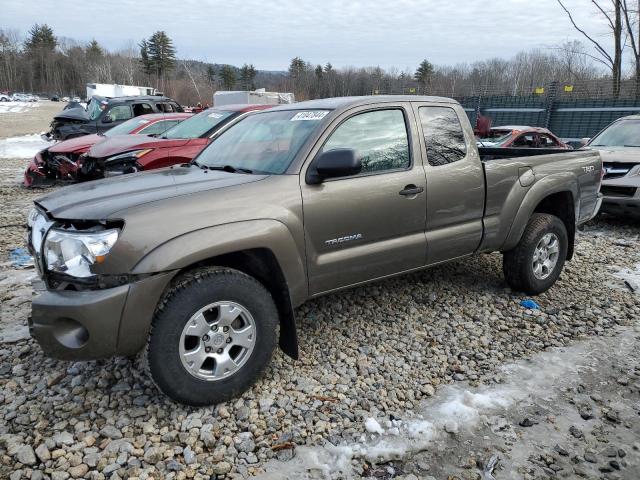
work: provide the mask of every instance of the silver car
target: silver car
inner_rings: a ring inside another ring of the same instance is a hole
[[[604,169],[604,177],[601,188],[603,199],[601,210],[609,213],[636,216],[640,216],[640,115],[633,115],[621,118],[611,123],[587,144],[587,148],[598,150],[602,157]]]

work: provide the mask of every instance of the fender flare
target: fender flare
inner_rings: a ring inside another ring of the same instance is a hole
[[[305,265],[304,251],[300,251],[289,229],[281,222],[274,220],[260,219],[213,226],[187,233],[172,239],[160,245],[151,251],[134,266],[132,273],[139,274],[171,271],[175,272],[226,254],[266,249],[270,251],[281,271],[273,274],[284,278],[285,299],[275,302],[282,306],[280,310],[280,345],[283,351],[294,359],[298,359],[298,345],[294,311],[294,307],[304,302],[308,295],[308,286]]]
[[[510,250],[516,246],[520,240],[529,221],[536,208],[545,198],[557,193],[569,192],[572,196],[573,200],[572,210],[575,222],[576,213],[579,209],[579,193],[578,182],[575,174],[568,172],[562,172],[548,175],[536,182],[527,192],[524,197],[511,225],[510,229],[500,251],[506,251]]]
[[[283,273],[294,306],[301,304],[307,298],[308,290],[304,257],[304,252],[300,251],[289,229],[280,221],[268,219],[259,219],[219,225],[190,232],[173,238],[154,248],[135,264],[131,273],[136,274],[154,273],[182,269],[218,256],[231,253],[263,248],[270,250],[274,255]]]

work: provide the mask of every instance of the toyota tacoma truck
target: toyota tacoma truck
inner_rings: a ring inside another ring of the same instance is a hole
[[[28,327],[46,354],[62,359],[85,360],[142,353],[143,362],[158,387],[176,401],[192,405],[214,404],[235,397],[255,382],[268,365],[277,344],[291,357],[298,358],[294,309],[307,299],[478,253],[503,252],[505,282],[514,290],[536,295],[552,287],[573,254],[576,228],[597,214],[602,167],[597,151],[564,151],[509,158],[508,149],[496,148],[484,162],[465,112],[457,102],[446,98],[409,96],[319,99],[258,112],[231,126],[188,164],[70,186],[38,199],[28,218],[28,241],[41,279]]]

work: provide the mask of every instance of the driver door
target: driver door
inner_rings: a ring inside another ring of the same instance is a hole
[[[425,225],[426,221],[426,183],[412,111],[407,105],[400,103],[374,109],[363,107],[351,111],[336,119],[321,140],[321,146],[314,156],[330,149],[347,148],[355,150],[363,165],[362,172],[353,176],[329,179],[318,185],[310,185],[305,182],[306,171],[312,162],[307,163],[301,175],[305,236],[310,293],[314,295],[423,266],[426,261]]]

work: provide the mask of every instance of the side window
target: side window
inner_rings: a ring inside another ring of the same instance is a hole
[[[133,105],[133,108],[134,116],[138,116],[141,115],[154,113],[154,111],[150,104],[146,103],[137,103]]]
[[[466,144],[463,130],[458,117],[454,109],[449,107],[433,107],[420,107],[419,112],[427,153],[427,158],[430,165],[435,166],[441,166],[456,162],[466,157]]]
[[[120,105],[112,107],[109,111],[108,114],[114,122],[119,121],[127,120],[132,118],[131,109],[128,105]]]
[[[180,122],[177,120],[168,120],[166,121],[159,121],[152,124],[144,128],[138,132],[138,134],[151,135],[157,135],[163,133],[167,130],[175,125]]]
[[[355,150],[362,162],[362,173],[377,172],[408,168],[411,164],[407,131],[403,112],[399,109],[391,109],[387,110],[379,110],[358,114],[346,120],[333,132],[323,147],[322,152],[340,148],[347,148]]]
[[[515,139],[512,145],[515,147],[528,148],[535,148],[537,143],[536,141],[535,134],[531,133],[522,134]]]
[[[539,135],[540,140],[540,144],[542,148],[552,148],[558,146],[558,144],[553,138],[548,135],[544,134]]]
[[[167,113],[170,113],[175,111],[175,110],[172,104],[168,103],[161,103],[156,105],[158,107],[160,111]]]

